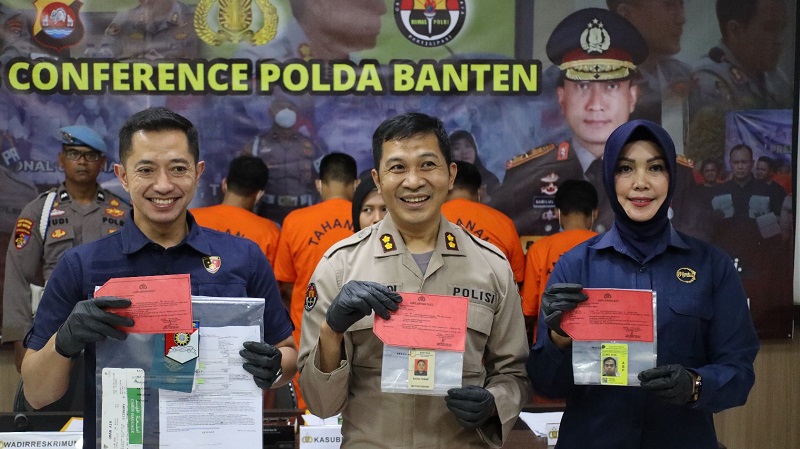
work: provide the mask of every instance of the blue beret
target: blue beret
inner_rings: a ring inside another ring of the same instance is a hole
[[[633,70],[646,59],[648,52],[646,41],[634,26],[623,17],[606,9],[594,8],[587,8],[576,11],[565,18],[555,27],[546,45],[546,52],[549,59],[562,70],[566,79],[574,81],[597,81],[620,80],[629,78]]]
[[[84,126],[68,126],[60,129],[61,133],[61,142],[63,145],[86,146],[105,154],[107,150],[107,146],[101,136],[93,130]]]

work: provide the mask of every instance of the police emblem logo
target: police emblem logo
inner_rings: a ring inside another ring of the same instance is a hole
[[[405,38],[421,47],[435,47],[443,45],[451,41],[460,31],[464,24],[466,16],[466,0],[395,0],[394,5],[395,20],[398,28]]]
[[[125,215],[125,211],[115,208],[105,208],[105,213],[110,216],[117,218],[121,217]]]
[[[310,283],[307,288],[306,297],[305,296],[304,306],[305,310],[310,312],[315,306],[317,302],[318,296],[315,284],[314,283]]]
[[[380,237],[380,239],[384,252],[388,252],[396,250],[396,245],[391,234],[385,234]]]
[[[37,0],[33,3],[37,10],[37,15],[33,27],[32,34],[34,38],[40,45],[60,51],[61,49],[73,46],[82,40],[84,32],[84,28],[78,13],[83,3],[77,0]]]
[[[594,19],[588,24],[586,29],[582,32],[580,40],[581,46],[587,53],[602,53],[610,48],[610,36],[608,32],[604,27],[603,23],[596,19]]]
[[[458,250],[458,246],[455,235],[449,232],[445,232],[445,243],[447,248],[451,250]]]
[[[681,267],[676,272],[676,276],[678,280],[684,283],[693,283],[696,279],[696,271],[692,269],[685,267]]]
[[[216,273],[220,269],[221,265],[221,258],[218,256],[204,256],[202,259],[203,265],[206,270],[207,271],[212,274]]]
[[[120,205],[120,202],[118,200],[114,199],[112,199],[109,204],[114,207],[116,207]]]
[[[59,228],[57,228],[51,233],[51,237],[57,239],[58,239],[66,235],[66,233],[63,229]]]
[[[225,42],[237,43],[241,41],[256,45],[263,45],[273,40],[277,32],[278,24],[278,18],[277,9],[267,0],[200,0],[195,9],[193,22],[196,33],[208,45],[218,46]],[[259,10],[253,12],[253,2]],[[261,28],[256,28],[256,23],[261,23]],[[214,3],[219,3],[215,9]]]
[[[33,223],[31,220],[24,218],[20,218],[17,222],[14,235],[15,236],[14,240],[15,248],[19,250],[23,249],[27,244],[30,238],[33,225]]]

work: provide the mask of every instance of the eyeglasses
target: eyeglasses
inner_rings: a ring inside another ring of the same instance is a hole
[[[102,157],[102,153],[95,151],[82,151],[74,149],[68,149],[63,151],[67,159],[75,161],[79,160],[82,156],[87,162],[93,162],[97,161]]]

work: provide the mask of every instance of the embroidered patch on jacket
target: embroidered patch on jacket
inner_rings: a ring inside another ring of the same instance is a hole
[[[458,246],[455,235],[449,232],[445,232],[445,242],[447,249],[454,250],[458,251]]]
[[[116,207],[120,205],[120,202],[116,199],[112,199],[109,204],[114,207]]]
[[[124,216],[126,213],[122,210],[115,208],[105,208],[105,213],[110,216],[118,218]]]
[[[66,231],[60,228],[56,228],[51,234],[51,237],[55,239],[58,239],[66,235]]]
[[[34,223],[30,220],[25,218],[19,218],[16,224],[14,236],[15,235],[14,241],[16,249],[20,250],[25,247],[29,240],[31,235],[31,231]]]
[[[696,279],[696,271],[692,269],[686,267],[682,267],[677,270],[676,275],[679,281],[686,283],[693,283]]]
[[[396,245],[391,234],[384,234],[384,235],[380,237],[380,241],[381,241],[384,252],[388,252],[396,250]]]
[[[307,290],[304,305],[305,310],[309,312],[314,308],[317,302],[318,297],[316,288],[314,283],[310,283],[307,288]]]
[[[218,256],[204,256],[202,259],[204,267],[209,273],[214,274],[220,269],[221,265],[221,258]]]

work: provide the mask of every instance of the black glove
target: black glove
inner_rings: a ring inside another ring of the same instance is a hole
[[[272,385],[282,374],[281,364],[282,358],[282,353],[272,345],[265,343],[253,341],[247,341],[243,343],[244,348],[238,353],[247,361],[243,364],[243,368],[254,376],[254,381],[261,389],[268,390]]]
[[[643,371],[638,374],[638,378],[641,382],[641,387],[646,390],[651,391],[665,401],[672,404],[680,405],[688,403],[692,398],[694,391],[694,379],[690,372],[682,366],[678,364],[671,364],[654,368]]]
[[[392,291],[387,287],[381,284],[373,282],[351,280],[346,283],[331,304],[327,312],[326,320],[329,326],[334,332],[343,333],[353,324],[373,311],[384,319],[390,319],[390,311],[397,311],[402,298],[398,293]]]
[[[576,308],[578,304],[587,300],[588,296],[582,292],[583,288],[581,284],[565,283],[556,283],[547,288],[542,295],[541,307],[544,314],[544,319],[547,326],[561,336],[568,337],[561,327],[561,319],[563,311],[571,310]]]
[[[59,328],[56,334],[55,349],[60,355],[70,358],[77,356],[84,348],[86,344],[105,340],[108,336],[122,341],[127,338],[127,333],[114,327],[129,327],[134,325],[133,319],[105,311],[104,308],[125,308],[131,305],[130,299],[111,297],[98,297],[93,299],[84,300],[77,303],[63,324]]]
[[[466,428],[477,428],[481,426],[493,416],[496,410],[494,396],[487,390],[478,386],[465,386],[467,387],[449,389],[445,398],[448,409],[454,414],[459,424]]]

